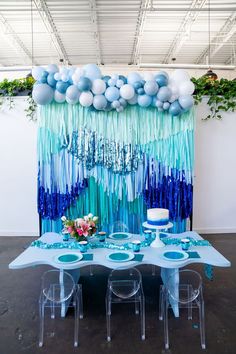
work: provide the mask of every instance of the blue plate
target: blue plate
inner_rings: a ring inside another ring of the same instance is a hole
[[[109,261],[118,262],[126,262],[132,260],[134,258],[134,254],[130,252],[114,252],[110,254],[106,257]]]
[[[83,255],[80,253],[65,253],[67,254],[62,254],[58,255],[55,257],[55,261],[59,263],[75,263],[79,261],[83,258]]]
[[[172,250],[167,250],[169,251],[165,251],[162,256],[163,256],[164,259],[174,261],[182,261],[188,258],[189,256],[186,252],[182,251]]]
[[[117,233],[113,233],[108,236],[110,238],[116,240],[124,240],[129,239],[133,236],[131,234],[124,232],[115,232]]]

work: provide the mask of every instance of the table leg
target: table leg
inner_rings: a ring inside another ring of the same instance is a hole
[[[172,269],[168,268],[161,268],[161,274],[162,280],[164,285],[166,285],[167,281],[172,274],[176,274],[174,275],[176,276],[172,277],[172,282],[168,284],[171,288],[171,291],[178,300],[179,294],[178,290],[179,288],[179,269],[177,268]],[[170,303],[175,317],[179,317],[179,307],[178,302],[172,299],[172,298],[168,298]]]
[[[59,283],[61,286],[61,290],[60,295],[62,299],[64,296],[64,270],[60,268]],[[73,270],[67,270],[67,271],[73,278],[75,282],[75,284],[77,284],[79,280],[80,276],[80,271],[79,269],[75,269]],[[62,303],[61,306],[61,317],[65,317],[66,315],[67,310],[69,305],[69,303],[71,299],[70,299],[67,301]]]

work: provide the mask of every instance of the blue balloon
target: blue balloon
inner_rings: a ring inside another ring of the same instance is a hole
[[[135,72],[131,72],[133,73],[129,73],[128,76],[128,83],[132,85],[133,85],[133,83],[141,80],[142,79],[140,75],[141,74],[139,74]]]
[[[152,101],[152,97],[145,94],[143,95],[138,96],[138,104],[142,107],[149,107],[147,106],[151,105]]]
[[[100,79],[101,77],[101,72],[99,68],[96,64],[88,64],[84,66],[83,69],[85,73],[85,74],[83,75],[92,81],[94,81],[96,79]]]
[[[169,113],[173,116],[178,116],[180,113],[181,115],[182,109],[178,101],[177,100],[172,103],[171,104],[169,109]]]
[[[146,82],[145,80],[141,80],[140,82],[142,86],[144,86]]]
[[[120,98],[119,101],[122,106],[125,107],[127,106],[127,102],[124,98]]]
[[[94,108],[98,109],[96,110],[101,110],[105,109],[105,108],[107,105],[107,101],[104,95],[95,95],[93,99],[93,104]]]
[[[133,84],[133,88],[134,86],[135,90],[137,90],[142,87],[142,85],[140,81],[135,82]]]
[[[51,103],[54,97],[54,91],[49,85],[45,84],[39,84],[33,87],[32,96],[35,102],[40,105],[43,105]]]
[[[145,92],[143,88],[141,88],[137,89],[138,96],[139,95],[143,95]]]
[[[54,75],[54,73],[49,73],[49,75],[47,77],[47,82],[50,86],[54,88],[56,86],[57,80],[55,80]]]
[[[166,101],[167,101],[171,98],[172,94],[171,90],[169,88],[165,86],[166,87],[160,87],[160,88],[157,94],[157,99],[163,102]]]
[[[124,81],[120,79],[119,78],[116,82],[116,87],[120,88],[124,85]]]
[[[79,93],[80,93],[76,85],[72,85],[68,87],[66,91],[66,97],[70,100],[74,102],[77,100],[78,102],[79,97]]]
[[[154,107],[156,107],[156,105],[157,99],[155,95],[153,98],[152,96],[152,101],[151,105]]]
[[[157,92],[159,88],[158,84],[153,80],[154,81],[147,81],[144,86],[144,90],[146,94],[152,96],[156,95]]]
[[[168,84],[168,79],[165,75],[161,74],[159,74],[155,76],[155,79],[157,83],[159,86],[160,87],[169,85]]]
[[[108,87],[105,92],[105,96],[109,102],[114,102],[112,101],[118,100],[118,99],[120,95],[118,88],[117,88],[113,86],[112,87]]]
[[[156,79],[156,76],[161,75],[167,76],[166,77],[169,81],[169,76],[167,72],[163,71],[158,71],[158,72],[155,76]]]
[[[66,91],[69,86],[69,84],[67,82],[59,81],[56,83],[56,90],[61,93],[62,93],[62,94],[66,92]]]
[[[127,85],[127,78],[125,76],[121,75],[119,75],[119,79],[123,81],[125,85],[126,83]]]
[[[192,96],[190,95],[183,95],[185,96],[180,96],[179,98],[179,102],[182,108],[186,110],[190,109],[193,105],[194,104],[194,100]]]
[[[80,77],[78,84],[78,87],[80,91],[89,91],[91,89],[92,85],[92,84],[91,80],[86,77]]]
[[[47,71],[43,71],[41,74],[39,81],[41,83],[47,83],[48,72]]]
[[[114,80],[117,81],[119,79],[119,75],[118,74],[114,74],[110,77]]]

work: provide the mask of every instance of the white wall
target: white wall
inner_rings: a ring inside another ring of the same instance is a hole
[[[222,113],[223,120],[213,120],[205,121],[201,120],[208,114],[209,109],[205,101],[196,108],[196,124],[195,147],[195,174],[194,197],[193,220],[193,229],[205,233],[236,232],[236,112],[232,113]]]
[[[201,118],[206,116],[208,107],[205,102],[196,108],[196,133],[195,172],[193,228],[200,232],[236,232],[236,138],[236,113],[223,113],[223,121],[211,120],[202,122]],[[6,105],[0,109],[0,223],[0,235],[38,235],[37,192],[37,174],[36,141],[37,125],[26,118],[24,110],[26,106],[25,98],[15,98],[15,108],[9,111]]]
[[[15,106],[11,111],[5,103],[0,110],[0,235],[6,236],[11,235],[19,235],[23,236],[32,235],[38,235],[39,231],[37,209],[37,171],[36,144],[37,124],[28,120],[24,111],[26,107],[26,98],[14,98]]]

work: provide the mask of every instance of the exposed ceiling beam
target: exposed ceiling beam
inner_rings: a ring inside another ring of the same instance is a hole
[[[203,8],[207,0],[193,0],[189,9],[189,10],[185,16],[174,39],[171,44],[171,45],[163,62],[165,63],[169,63],[171,58],[175,58],[181,49],[186,40],[187,40],[191,30],[191,28],[193,24],[196,20],[199,14],[199,10]],[[191,11],[195,10],[195,12]]]
[[[236,52],[235,48],[233,48],[233,52],[231,56],[225,61],[226,66],[227,65],[231,64],[232,65],[236,63]]]
[[[97,17],[96,6],[96,0],[89,0],[90,11],[94,37],[95,43],[96,49],[95,47],[96,53],[97,64],[102,64],[102,57],[101,50],[100,37],[98,21]]]
[[[3,33],[4,33],[6,39],[12,47],[13,47],[17,54],[17,56],[21,55],[20,56],[29,63],[31,64],[36,64],[34,60],[33,59],[33,63],[32,62],[32,55],[31,53],[24,44],[18,36],[12,27],[4,16],[0,13],[0,24],[3,29]]]
[[[44,0],[34,0],[34,3],[46,28],[52,40],[54,46],[59,55],[59,59],[63,59],[65,65],[66,64],[70,64],[68,55],[61,39],[48,7],[46,1]]]
[[[150,0],[141,0],[140,5],[137,22],[134,38],[134,42],[132,50],[131,59],[130,64],[135,64],[135,66],[138,62],[140,53],[141,40],[144,28],[145,21],[147,13],[147,12],[142,9],[148,10],[147,9],[151,7],[152,1]]]
[[[226,21],[219,31],[214,37],[211,42],[211,47],[210,54],[211,60],[218,52],[231,38],[236,32],[236,12],[233,12],[229,18]],[[206,60],[209,54],[208,52],[209,50],[209,44],[199,56],[196,61],[197,65],[199,63],[206,62]]]

